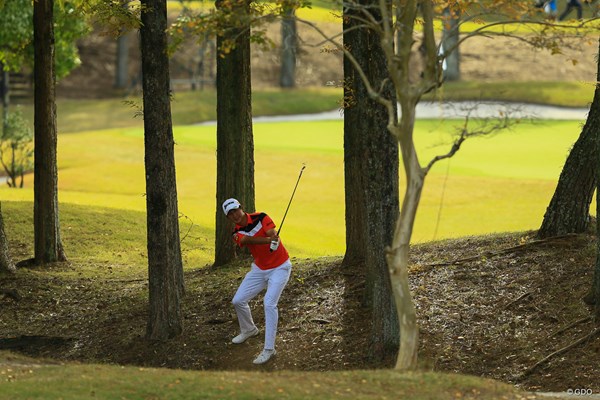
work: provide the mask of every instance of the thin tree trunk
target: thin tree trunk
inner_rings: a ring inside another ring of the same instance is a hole
[[[117,47],[115,77],[115,87],[121,89],[126,88],[128,84],[129,70],[128,66],[129,56],[129,42],[130,36],[127,34],[123,34],[117,38]]]
[[[167,38],[166,34],[167,22],[166,0],[141,0],[146,9],[142,14],[141,41],[143,86],[145,157],[147,214],[147,235],[149,282],[149,315],[147,329],[147,337],[156,340],[166,340],[179,335],[183,329],[181,306],[181,299],[184,293],[183,269],[180,246],[174,149],[169,90],[169,62],[167,54]]]
[[[55,93],[55,66],[53,16],[53,0],[39,0],[34,2],[34,77],[35,81],[34,118],[35,143],[34,156],[34,210],[35,264],[41,264],[66,260],[60,237],[57,182],[58,178],[57,165],[57,135]]]
[[[0,96],[2,99],[2,106],[3,110],[2,117],[2,130],[1,134],[6,131],[8,122],[8,118],[10,101],[10,95],[9,91],[10,83],[10,75],[8,71],[4,69],[3,65],[0,61],[0,70],[2,74],[2,78],[0,82]]]
[[[0,272],[15,272],[16,268],[10,256],[8,248],[8,241],[5,232],[4,225],[3,216],[0,202]]]
[[[544,238],[572,233],[580,233],[586,230],[589,220],[589,208],[596,185],[596,171],[592,166],[596,164],[599,146],[598,139],[600,128],[600,87],[596,85],[594,96],[586,122],[566,161],[560,176],[556,189],[548,207],[538,233],[538,238]],[[598,65],[597,78],[600,82],[600,62]]]
[[[416,368],[418,347],[418,329],[415,310],[409,285],[408,268],[410,242],[417,210],[419,204],[425,177],[418,160],[412,136],[414,130],[415,112],[415,106],[402,104],[402,115],[399,130],[403,135],[397,135],[400,147],[407,183],[399,218],[397,222],[390,253],[388,255],[388,262],[390,277],[400,324],[400,346],[395,368],[404,370]]]
[[[445,8],[444,12],[443,29],[443,35],[442,42],[443,50],[446,56],[446,69],[442,72],[446,81],[456,81],[460,80],[460,58],[459,47],[457,47],[459,36],[459,25],[460,19],[459,15],[453,14],[449,8]]]
[[[228,39],[235,38],[235,46],[229,53],[217,56],[217,164],[215,258],[214,266],[227,264],[236,257],[236,249],[231,237],[233,227],[230,221],[224,216],[221,205],[226,198],[234,197],[240,201],[245,211],[251,212],[255,210],[254,166],[251,97],[250,45],[249,29],[228,29],[227,36],[217,36],[218,51],[221,51],[223,43]],[[229,12],[247,14],[249,11],[249,3],[245,0],[236,0]],[[219,9],[226,7],[228,2],[219,0],[215,3]]]
[[[281,24],[282,43],[281,44],[281,67],[280,86],[283,88],[291,88],[295,87],[296,55],[297,51],[297,29],[295,15],[295,10],[291,7],[287,7],[283,18]]]

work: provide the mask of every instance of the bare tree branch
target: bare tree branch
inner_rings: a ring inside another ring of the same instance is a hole
[[[459,137],[453,144],[449,152],[443,155],[439,155],[433,158],[424,169],[424,172],[426,175],[435,163],[444,159],[450,158],[454,156],[455,154],[460,148],[462,144],[466,139],[467,135],[465,130],[463,130]]]
[[[463,142],[468,138],[478,136],[487,136],[509,128],[516,124],[519,120],[512,117],[520,110],[519,107],[505,106],[505,110],[499,112],[498,117],[478,118],[471,117],[477,109],[478,104],[474,104],[467,112],[464,122],[457,139],[453,143],[448,153],[434,157],[424,169],[426,175],[436,162],[449,158],[455,155],[460,148]],[[471,121],[478,125],[471,129]]]
[[[309,21],[298,18],[298,22],[305,24],[311,27],[324,38],[324,43],[330,43],[333,45],[347,57],[358,73],[368,93],[370,98],[385,106],[388,111],[394,110],[394,105],[392,101],[381,96],[380,91],[376,91],[369,80],[361,66],[351,52],[341,44],[329,37],[315,24]],[[390,119],[393,119],[394,112],[392,111]]]

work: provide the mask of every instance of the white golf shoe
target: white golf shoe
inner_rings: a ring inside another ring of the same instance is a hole
[[[270,360],[272,357],[276,355],[276,350],[274,349],[263,349],[263,350],[259,355],[252,363],[258,365],[263,364]]]
[[[259,331],[257,327],[255,327],[254,330],[247,332],[243,332],[238,335],[232,339],[232,343],[236,344],[240,344],[245,342],[245,341],[251,337],[257,336],[259,333]]]

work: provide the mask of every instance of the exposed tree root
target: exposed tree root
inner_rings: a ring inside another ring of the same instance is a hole
[[[511,301],[504,306],[503,309],[507,309],[508,308],[514,304],[527,297],[528,297],[534,293],[531,291],[530,291],[523,294],[514,300]]]
[[[566,235],[551,237],[544,239],[537,240],[519,245],[503,249],[493,252],[485,252],[481,254],[474,256],[459,259],[451,261],[440,262],[436,263],[428,264],[426,265],[432,267],[439,266],[458,265],[467,262],[477,260],[484,258],[489,258],[500,255],[525,249],[531,247],[546,244],[568,238],[571,238],[577,236],[576,234],[568,234]]]
[[[600,334],[600,328],[596,328],[591,332],[572,343],[550,354],[526,370],[517,377],[518,380],[522,379],[528,376],[532,373],[539,367],[547,362],[552,358],[563,353],[576,346]]]
[[[545,338],[548,339],[559,334],[564,332],[569,329],[577,325],[590,321],[592,317],[591,316],[587,316],[587,317],[582,318],[573,322],[566,326],[552,333]]]

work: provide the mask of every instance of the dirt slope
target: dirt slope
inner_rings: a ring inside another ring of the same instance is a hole
[[[582,300],[590,285],[595,257],[595,236],[586,234],[536,242],[530,234],[510,234],[491,237],[467,238],[415,246],[411,262],[411,280],[420,327],[420,368],[478,375],[516,384],[525,389],[540,391],[565,391],[571,388],[600,390],[600,336],[590,338],[529,371],[538,361],[586,336],[595,328],[589,317],[589,310]],[[16,276],[0,278],[1,287],[19,289],[22,299],[0,298],[0,337],[47,336],[52,340],[35,339],[27,346],[12,347],[29,355],[58,359],[192,369],[215,369],[220,370],[255,369],[251,362],[262,347],[263,320],[262,297],[251,304],[261,335],[241,345],[230,344],[238,329],[230,299],[248,267],[245,262],[220,270],[205,268],[191,270],[186,273],[186,294],[183,306],[185,333],[169,343],[153,343],[144,339],[147,291],[146,278],[111,279],[109,273],[95,279],[77,278],[77,265],[56,265],[50,277],[32,270],[21,270]],[[341,268],[339,259],[294,260],[293,276],[280,302],[280,328],[275,361],[261,368],[265,370],[338,370],[389,367],[393,364],[394,352],[384,362],[377,362],[369,357],[369,333],[368,310],[361,306],[362,274],[359,268]]]

